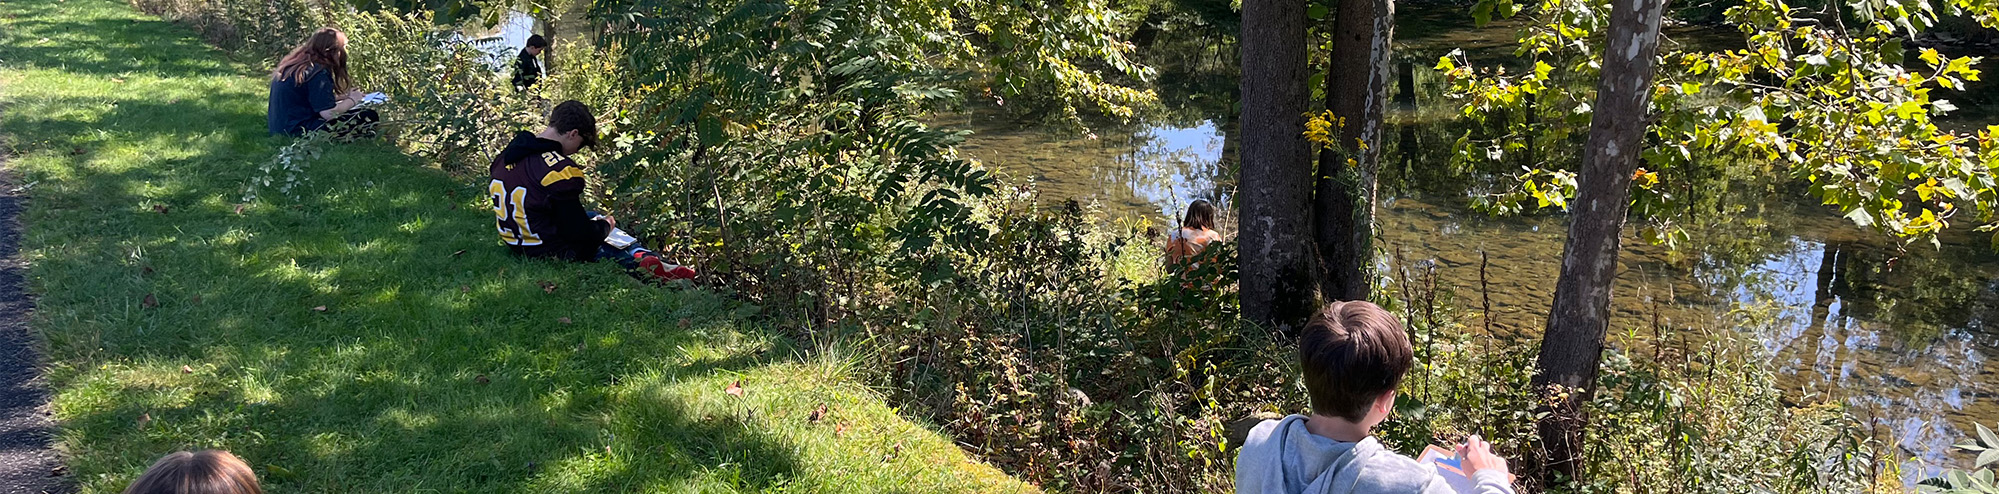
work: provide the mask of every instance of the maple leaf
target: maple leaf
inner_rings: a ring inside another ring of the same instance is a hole
[[[725,393],[732,396],[743,397],[745,392],[741,385],[741,381],[737,380],[725,388]]]
[[[144,296],[142,300],[142,307],[150,309],[151,308],[157,308],[159,304],[154,294],[149,293]]]

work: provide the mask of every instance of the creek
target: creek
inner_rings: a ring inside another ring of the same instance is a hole
[[[1999,354],[1999,262],[1989,235],[1952,229],[1936,248],[1922,242],[1904,247],[1879,232],[1858,228],[1793,185],[1770,182],[1721,194],[1712,214],[1723,218],[1688,227],[1690,238],[1671,248],[1647,243],[1628,231],[1613,294],[1610,345],[1625,352],[1672,352],[1688,335],[1706,331],[1745,331],[1762,345],[1790,402],[1837,399],[1905,454],[1905,482],[1913,482],[1943,466],[1968,467],[1969,459],[1951,446],[1973,435],[1973,423],[1999,423],[1999,371],[1986,363]],[[1473,28],[1461,9],[1419,8],[1398,13],[1398,56],[1420,89],[1417,104],[1389,116],[1396,132],[1384,144],[1378,267],[1392,279],[1420,280],[1433,272],[1436,286],[1470,314],[1489,303],[1492,331],[1503,337],[1537,338],[1546,323],[1567,229],[1564,215],[1546,214],[1496,218],[1469,209],[1470,197],[1489,184],[1440,176],[1456,136],[1437,128],[1453,111],[1435,97],[1443,85],[1429,66],[1450,49],[1463,49],[1475,60],[1510,56],[1516,25]],[[1083,136],[1020,123],[986,101],[936,123],[976,131],[960,151],[1019,180],[1032,180],[1046,201],[1079,200],[1128,223],[1168,230],[1189,200],[1200,198],[1228,204],[1235,146],[1230,125],[1235,78],[1229,48],[1213,36],[1175,36],[1178,47],[1150,47],[1161,73],[1158,89],[1167,109],[1133,123],[1095,125]],[[1989,85],[1946,96],[1967,107],[1952,123],[1961,129],[1982,128],[1998,108]],[[1696,42],[1733,33],[1681,27],[1667,36]],[[1744,328],[1730,322],[1747,314],[1765,322]]]

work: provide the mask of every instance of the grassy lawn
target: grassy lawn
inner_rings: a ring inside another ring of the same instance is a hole
[[[448,175],[378,142],[339,147],[313,163],[296,198],[270,192],[238,211],[244,186],[287,140],[264,136],[265,68],[231,62],[180,27],[135,13],[117,0],[0,0],[0,130],[11,150],[11,171],[30,197],[23,247],[39,302],[34,324],[46,340],[61,446],[81,493],[117,493],[158,455],[184,448],[229,448],[251,462],[273,492],[450,492],[1023,491],[1032,489],[968,458],[944,437],[901,418],[848,374],[854,359],[797,350],[744,318],[753,310],[711,293],[648,288],[608,264],[581,265],[512,259],[496,245],[481,180]],[[828,412],[816,423],[808,416],[822,403]],[[724,391],[740,380],[742,397]]]

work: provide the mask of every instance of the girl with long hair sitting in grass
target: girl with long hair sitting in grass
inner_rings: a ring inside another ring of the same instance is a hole
[[[355,109],[363,103],[364,94],[355,88],[348,69],[347,37],[338,29],[327,27],[315,31],[303,43],[281,59],[271,76],[268,112],[268,131],[274,135],[300,135],[325,128],[343,137],[357,137],[371,134],[379,116],[373,109]]]
[[[246,463],[229,452],[218,450],[206,450],[193,452],[183,451],[169,454],[159,459],[125,490],[123,494],[263,494],[260,485],[254,473]]]

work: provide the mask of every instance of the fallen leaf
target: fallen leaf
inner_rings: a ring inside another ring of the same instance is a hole
[[[462,249],[455,251],[452,255],[451,253],[451,257],[457,257],[465,253],[467,251]]]
[[[568,317],[559,317],[558,320],[559,323],[567,325],[572,323],[572,320]]]
[[[192,374],[193,370],[190,366],[184,365],[180,367],[183,374]]]
[[[475,376],[474,382],[481,385],[489,384],[490,380],[486,375],[482,374]]]
[[[124,83],[125,79],[121,78],[117,78],[116,77],[109,79],[114,83]]]
[[[725,390],[725,393],[732,396],[740,397],[744,396],[744,391],[741,385],[741,381],[739,380],[729,385]]]
[[[544,280],[537,282],[542,289],[543,289],[545,293],[551,294],[557,289],[557,285],[552,282]]]
[[[320,312],[324,312],[328,310],[327,306],[322,305],[312,308],[313,311]]]
[[[156,212],[162,214],[167,214],[170,208],[169,206],[162,204],[156,204],[151,208]]]
[[[690,321],[685,318],[680,318],[677,323],[678,327],[684,329],[690,327]]]
[[[66,466],[58,465],[50,470],[49,476],[54,477],[60,477],[66,475],[68,472]]]
[[[150,309],[151,308],[155,308],[159,306],[155,295],[149,293],[144,296],[142,300],[142,307]]]
[[[155,270],[149,266],[142,266],[142,274],[152,274]]]
[[[203,300],[201,295],[197,294],[197,295],[192,296],[191,300],[193,304],[201,304]]]
[[[848,428],[846,424],[840,423],[835,426],[834,435],[837,437],[841,437]]]
[[[461,293],[469,293],[470,289],[468,285],[461,285],[460,289]]]
[[[827,405],[822,402],[809,414],[808,419],[810,423],[816,424],[822,420],[828,409]]]
[[[142,416],[137,419],[137,425],[142,428],[149,424],[152,420],[149,413],[143,413]]]
[[[235,206],[234,211],[236,215],[242,216],[247,204],[239,204]]]

